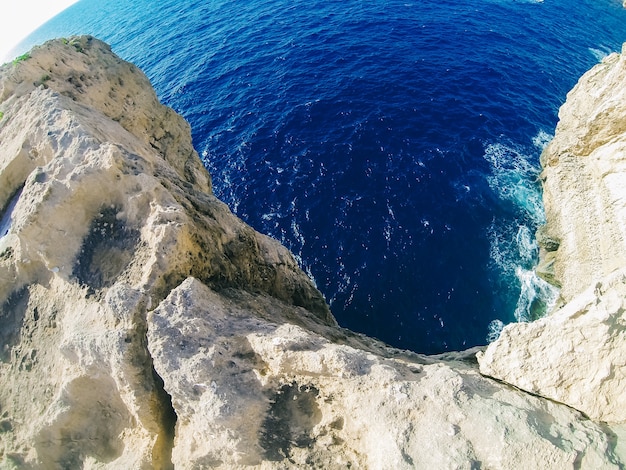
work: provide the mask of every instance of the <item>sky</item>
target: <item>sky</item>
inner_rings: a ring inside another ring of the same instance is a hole
[[[0,64],[13,59],[13,57],[7,57],[8,52],[23,39],[40,26],[73,4],[78,0],[19,0],[15,1],[3,0],[2,14],[0,17]]]

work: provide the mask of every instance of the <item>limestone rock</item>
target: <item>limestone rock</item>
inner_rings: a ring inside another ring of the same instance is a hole
[[[614,271],[626,265],[626,187],[623,183],[626,179],[626,44],[622,55],[612,54],[583,76],[568,96],[565,104],[561,107],[555,136],[542,154],[544,202],[548,224],[543,231],[544,238],[558,240],[558,248],[555,252],[554,266],[555,276],[562,288],[561,294],[565,302]]]
[[[626,422],[626,397],[622,385],[626,380],[626,367],[624,359],[624,341],[626,331],[626,269],[616,273],[582,293],[563,307],[553,312],[550,316],[531,323],[514,324],[505,327],[499,339],[491,345],[480,359],[480,371],[484,374],[498,378],[530,392],[567,404],[582,411],[593,420],[612,422]]]
[[[613,54],[582,77],[559,112],[560,119],[555,136],[542,155],[544,196],[547,224],[538,235],[543,248],[538,273],[545,279],[561,287],[561,303],[549,316],[533,323],[509,325],[479,359],[481,372],[533,393],[564,403],[583,412],[592,419],[616,423],[626,423],[626,397],[623,391],[626,375],[626,315],[626,180],[626,43],[621,55]]]
[[[254,316],[235,299],[222,297],[191,277],[174,290],[148,317],[148,342],[156,370],[163,379],[178,417],[172,458],[176,468],[314,468],[335,469],[352,468],[375,469],[487,468],[498,469],[525,468],[619,468],[620,462],[604,429],[567,407],[529,395],[480,376],[472,363],[413,357],[386,358],[363,349],[335,343],[292,324],[264,320]]]
[[[95,468],[101,469],[240,468],[370,468],[374,469],[431,468],[624,468],[626,428],[593,422],[577,411],[479,375],[474,350],[429,358],[390,348],[370,338],[339,328],[320,294],[283,246],[249,228],[212,195],[210,178],[193,149],[188,124],[158,101],[146,77],[135,67],[117,58],[104,43],[89,37],[53,41],[33,50],[25,61],[0,67],[0,414],[0,468],[38,469]],[[600,305],[607,313],[620,310],[604,296]]]
[[[77,468],[90,462],[110,463],[117,468],[167,468],[171,449],[171,407],[155,372],[145,342],[146,314],[191,274],[216,289],[243,288],[304,307],[292,321],[336,325],[322,297],[283,246],[246,226],[212,195],[209,176],[192,147],[188,123],[170,109],[160,104],[147,78],[135,67],[117,58],[105,44],[87,36],[69,41],[56,40],[33,50],[30,59],[0,68],[0,207],[4,207],[0,223],[0,382],[0,461],[6,466],[46,468]]]

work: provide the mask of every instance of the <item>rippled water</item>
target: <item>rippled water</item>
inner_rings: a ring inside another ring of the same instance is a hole
[[[537,158],[555,128],[558,108],[581,74],[626,41],[626,12],[617,0],[550,1],[468,0],[464,2],[436,1],[235,1],[81,1],[30,37],[21,49],[48,37],[90,32],[112,44],[115,52],[139,65],[151,78],[162,100],[190,120],[195,146],[213,177],[216,192],[244,221],[287,244],[324,294],[341,325],[378,337],[396,346],[431,353],[483,344],[507,322],[532,319],[543,312],[555,293],[533,274],[538,250],[533,233],[543,221]]]

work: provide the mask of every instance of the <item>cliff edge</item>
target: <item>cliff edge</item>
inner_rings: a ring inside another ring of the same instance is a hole
[[[519,468],[623,468],[626,461],[620,427],[594,420],[572,407],[534,395],[479,374],[474,351],[431,357],[400,351],[338,327],[323,298],[286,249],[243,223],[212,195],[210,178],[193,149],[188,124],[172,110],[160,104],[146,77],[134,66],[116,57],[107,45],[89,36],[52,41],[34,49],[25,60],[0,67],[0,456],[0,467],[36,469],[95,468],[169,469],[222,468],[504,469]]]
[[[542,249],[538,274],[561,288],[561,300],[550,315],[533,323],[509,325],[480,358],[482,372],[528,391],[570,405],[596,420],[626,423],[626,394],[622,391],[626,380],[626,195],[626,43],[621,54],[612,54],[584,75],[570,93],[560,111],[555,136],[542,154],[542,181],[547,224],[538,231],[538,240]]]

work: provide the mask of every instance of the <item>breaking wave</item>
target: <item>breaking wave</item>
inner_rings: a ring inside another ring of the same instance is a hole
[[[541,188],[538,181],[539,169],[535,162],[539,159],[530,150],[499,143],[486,146],[485,159],[490,163],[491,173],[487,178],[488,184],[497,196],[504,212],[509,215],[505,224],[495,218],[488,230],[488,236],[490,244],[490,258],[494,277],[500,280],[501,285],[519,292],[511,315],[507,318],[494,320],[489,324],[487,339],[490,342],[497,338],[502,325],[511,321],[524,322],[539,318],[552,308],[558,295],[558,290],[537,276],[535,270],[539,257],[539,249],[534,234],[538,227],[546,222],[542,201]],[[536,150],[543,150],[552,137],[544,131],[540,131],[532,140]]]

